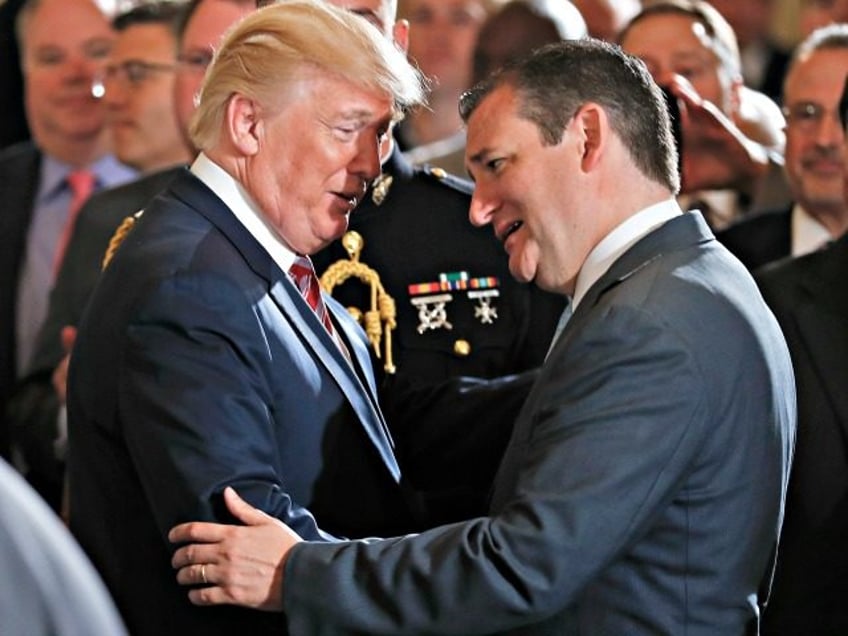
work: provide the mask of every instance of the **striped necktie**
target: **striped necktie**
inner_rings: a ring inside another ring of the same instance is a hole
[[[329,312],[324,303],[321,294],[320,286],[311,261],[308,256],[297,255],[294,262],[289,269],[289,273],[302,295],[329,333],[333,336],[334,332]]]

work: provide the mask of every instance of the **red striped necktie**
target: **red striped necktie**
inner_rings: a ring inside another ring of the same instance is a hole
[[[329,333],[333,336],[334,332],[329,312],[324,303],[321,294],[320,286],[311,261],[308,256],[297,255],[294,262],[289,269],[289,274],[305,299]]]

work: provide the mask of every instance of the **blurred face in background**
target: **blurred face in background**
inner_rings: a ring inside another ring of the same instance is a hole
[[[768,37],[773,8],[773,0],[711,0],[710,4],[714,6],[730,24],[734,30],[740,47],[744,47],[748,44]]]
[[[807,0],[802,4],[799,21],[799,29],[802,37],[805,37],[821,26],[825,26],[832,23],[848,22],[848,0]]]
[[[478,32],[486,16],[485,5],[479,0],[406,0],[403,5],[404,16],[410,23],[409,54],[424,74],[434,82],[433,90],[460,92],[470,85],[472,56]]]
[[[393,28],[395,24],[395,5],[389,0],[328,0],[330,4],[362,16],[380,30],[388,39],[393,39]]]
[[[639,0],[573,0],[573,4],[577,7],[586,22],[589,33],[594,37],[611,42],[615,42],[621,29],[640,11],[640,5]]]
[[[784,87],[784,110],[787,119],[786,136],[785,168],[794,199],[803,205],[806,210],[817,217],[830,211],[840,215],[845,206],[843,189],[844,162],[843,157],[844,133],[838,114],[840,97],[848,70],[848,49],[822,49],[795,63],[787,76]]]
[[[672,75],[680,75],[689,81],[700,97],[711,102],[733,119],[738,108],[737,84],[723,68],[719,56],[711,46],[710,38],[704,33],[704,27],[691,16],[675,13],[659,13],[641,18],[628,29],[620,43],[625,51],[643,60],[654,79],[659,85],[669,85]]]
[[[92,95],[91,88],[94,79],[102,70],[108,58],[115,36],[107,19],[90,0],[43,0],[23,21],[21,35],[21,55],[24,79],[25,103],[28,121],[35,141],[46,152],[70,163],[77,159],[85,161],[91,157],[79,158],[69,156],[79,144],[91,143],[96,144],[107,137],[104,105]]]
[[[185,137],[186,145],[192,145],[188,137],[189,123],[196,107],[195,99],[200,90],[205,72],[224,33],[241,18],[254,10],[254,3],[236,2],[225,0],[204,0],[193,12],[182,35],[178,55],[179,63],[175,79],[175,108],[180,131]]]
[[[133,24],[119,32],[102,81],[103,95],[116,156],[123,162],[141,171],[151,171],[186,161],[189,155],[178,126],[174,106],[174,81],[176,70],[176,39],[168,25],[156,23]]]

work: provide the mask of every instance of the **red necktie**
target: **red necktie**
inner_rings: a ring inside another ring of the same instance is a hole
[[[334,333],[330,316],[321,296],[320,286],[311,261],[308,256],[301,256],[297,255],[289,270],[289,274],[305,299],[330,334]]]
[[[65,252],[70,241],[79,211],[94,189],[95,183],[95,175],[87,170],[78,170],[68,174],[66,180],[72,194],[72,198],[68,210],[66,221],[54,252],[53,271],[56,276],[61,266]]]

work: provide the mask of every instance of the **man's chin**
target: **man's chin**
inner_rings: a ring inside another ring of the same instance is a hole
[[[510,259],[509,270],[514,279],[521,283],[532,283],[535,276],[535,272],[529,272],[527,267],[522,267],[520,263],[515,265],[513,263]]]

